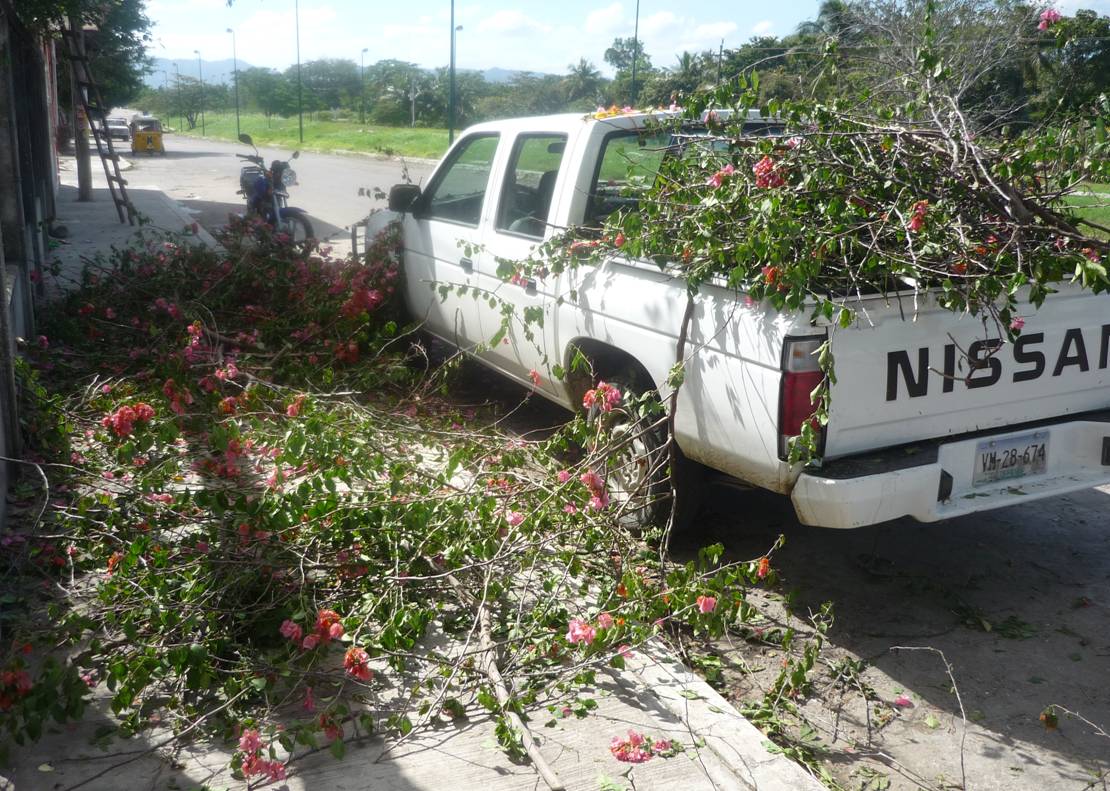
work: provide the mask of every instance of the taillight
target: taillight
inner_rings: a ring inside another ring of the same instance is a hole
[[[789,455],[789,440],[801,434],[803,425],[813,417],[819,403],[810,396],[824,379],[816,353],[818,349],[826,340],[826,336],[804,336],[785,339],[782,360],[782,383],[780,391],[779,418],[779,456],[784,459]],[[819,442],[823,446],[823,435]]]

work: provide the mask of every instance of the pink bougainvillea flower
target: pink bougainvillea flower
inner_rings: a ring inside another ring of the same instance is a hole
[[[914,705],[910,698],[904,695],[898,695],[894,700],[894,705],[900,708],[912,708]]]
[[[302,643],[302,648],[307,651],[315,648],[320,643],[319,637],[315,634],[306,635]]]
[[[282,636],[294,642],[300,643],[303,636],[303,630],[301,626],[291,620],[286,619],[281,625],[279,630]]]
[[[576,618],[569,621],[566,637],[567,641],[573,644],[589,644],[596,638],[596,630],[584,620]]]
[[[306,687],[305,694],[301,706],[304,711],[309,712],[315,711],[316,705],[312,687]]]
[[[605,486],[604,480],[592,469],[590,469],[580,475],[579,480],[593,492],[603,491]]]
[[[239,739],[239,750],[247,754],[252,754],[256,753],[262,749],[262,743],[258,729],[245,729]]]
[[[571,503],[566,503],[563,507],[563,512],[570,514],[575,514],[578,512],[578,508],[575,504]]]
[[[611,753],[618,761],[636,764],[643,763],[653,757],[652,746],[642,734],[629,730],[627,740],[616,736],[611,740],[609,749]]]
[[[590,409],[597,405],[601,412],[607,413],[620,403],[622,396],[620,390],[614,386],[603,381],[599,381],[597,387],[586,392],[583,398],[583,408]]]
[[[570,480],[571,476],[570,472],[566,470],[560,470],[557,474],[557,479],[559,483],[565,483]]]
[[[614,239],[614,245],[618,248],[623,247],[626,241],[626,239],[622,232],[618,232]]]
[[[717,599],[711,596],[699,595],[696,600],[697,606],[700,613],[705,614],[711,613],[715,610],[717,603]]]
[[[756,186],[760,188],[771,188],[784,186],[785,182],[774,160],[768,155],[764,155],[752,168],[753,172],[756,177]]]
[[[528,374],[530,379],[535,387],[539,387],[541,381],[541,377],[539,373],[535,369],[531,369]]]
[[[49,348],[49,338],[45,335],[39,335],[37,338],[37,343],[40,348],[44,350]]]
[[[631,659],[633,656],[633,652],[630,645],[626,644],[620,644],[617,649],[617,653],[622,657],[626,659]]]
[[[1013,331],[1019,331],[1023,329],[1025,325],[1025,319],[1020,317],[1014,317],[1010,323],[1010,329]]]
[[[598,511],[604,510],[610,503],[609,494],[603,491],[591,496],[588,502],[588,506],[591,510]]]
[[[344,657],[344,668],[348,674],[357,679],[364,681],[369,681],[373,675],[372,670],[368,667],[369,657],[367,653],[363,648],[356,646],[351,646],[347,651]]]
[[[603,612],[598,615],[597,621],[599,629],[609,629],[613,627],[615,622],[613,616],[606,612]]]
[[[510,526],[515,527],[520,525],[525,519],[525,514],[510,510],[505,513],[505,520]]]
[[[1062,15],[1056,10],[1052,8],[1048,8],[1041,13],[1039,19],[1038,30],[1047,31],[1053,25],[1060,21]]]

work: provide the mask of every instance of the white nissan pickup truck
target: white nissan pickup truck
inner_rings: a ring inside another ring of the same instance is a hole
[[[928,522],[1110,483],[1110,298],[1062,283],[1038,311],[1030,304],[1017,342],[985,337],[982,321],[929,304],[928,295],[862,298],[855,308],[862,319],[847,330],[812,322],[808,312],[783,312],[722,286],[704,285],[696,301],[673,435],[686,458],[747,483],[790,496],[799,519],[807,525],[853,528],[905,516]],[[624,188],[630,175],[652,180],[667,141],[645,141],[645,116],[591,117],[560,115],[483,123],[464,131],[422,188],[409,184],[393,187],[388,214],[402,223],[407,306],[428,332],[465,349],[476,349],[479,361],[529,388],[536,370],[538,393],[570,409],[578,408],[590,383],[551,375],[554,365],[567,369],[577,349],[588,357],[599,379],[634,373],[645,389],[656,388],[665,403],[686,303],[686,281],[648,262],[616,257],[542,278],[502,280],[496,259],[524,260],[543,239],[570,226],[598,225],[606,215],[632,201]],[[811,352],[829,337],[837,373],[819,466],[788,463],[787,442],[813,414],[809,394],[823,377]],[[481,348],[502,324],[501,306],[490,306],[488,294],[512,305],[518,315],[542,310],[543,322],[530,341],[515,321],[504,342]],[[969,377],[956,367],[964,352],[982,362]],[[752,119],[750,134],[774,133],[767,123]]]

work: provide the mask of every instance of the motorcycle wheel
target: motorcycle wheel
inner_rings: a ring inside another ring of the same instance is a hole
[[[283,212],[282,225],[284,229],[290,236],[293,243],[301,243],[315,236],[314,231],[310,222],[303,214],[285,209]]]

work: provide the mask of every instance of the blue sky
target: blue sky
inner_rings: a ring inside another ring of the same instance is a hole
[[[492,67],[558,73],[583,56],[609,74],[602,54],[616,36],[632,36],[636,0],[564,0],[521,2],[502,0],[456,0],[456,23],[464,27],[457,35],[457,63],[461,68],[484,69]],[[391,57],[430,67],[447,65],[449,49],[449,0],[413,0],[409,3],[379,0],[300,0],[301,61],[338,56],[358,62],[361,50],[367,47],[366,64]],[[295,61],[294,0],[236,0],[230,9],[224,0],[147,0],[147,13],[155,24],[151,56],[169,58],[193,58],[197,48],[206,61],[231,58],[231,37],[225,29],[234,27],[239,58],[254,65],[282,68]],[[819,0],[780,0],[770,3],[741,0],[690,0],[682,1],[640,0],[640,36],[655,65],[673,66],[677,52],[716,49],[723,38],[726,47],[737,46],[757,34],[784,35],[815,14]]]

